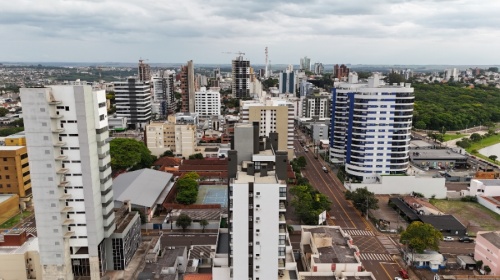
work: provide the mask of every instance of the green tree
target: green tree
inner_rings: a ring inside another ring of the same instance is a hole
[[[324,210],[329,211],[331,203],[327,196],[321,193],[308,184],[303,184],[305,185],[300,185],[290,188],[290,194],[292,195],[291,204],[294,208],[296,213],[304,224],[311,225],[317,225],[318,223],[319,216]]]
[[[499,158],[495,155],[490,155],[488,158],[492,160],[494,162],[496,162],[496,159]]]
[[[484,272],[485,270],[486,274],[489,274],[491,272],[491,268],[488,266],[484,266]]]
[[[176,221],[176,225],[177,227],[181,227],[183,230],[184,232],[192,223],[192,219],[186,214],[180,214],[177,219]]]
[[[189,177],[183,177],[177,180],[176,186],[177,188],[176,201],[182,204],[189,205],[195,203],[197,199],[198,193],[198,182],[193,178],[195,175],[198,176],[195,172],[190,172],[195,174],[194,175],[189,173],[186,175]]]
[[[110,143],[111,167],[115,170],[132,169],[149,168],[157,157],[152,156],[150,150],[141,142],[134,139],[122,138],[114,138]]]
[[[368,210],[372,209],[375,210],[379,208],[378,205],[378,200],[375,196],[373,192],[367,191],[369,190],[365,187],[366,188],[359,188],[354,191],[346,191],[345,194],[345,198],[352,201],[354,205],[354,207],[361,211],[363,215],[367,214]]]
[[[207,220],[205,219],[203,219],[199,221],[200,226],[202,227],[202,232],[204,233],[206,226],[209,224]]]
[[[299,156],[301,157],[298,157],[296,162],[299,168],[301,169],[305,168],[307,164],[306,160],[304,156]]]
[[[278,85],[279,81],[278,79],[274,79],[270,77],[269,78],[265,80],[262,82],[264,89],[269,89],[271,87],[276,87]]]
[[[476,260],[476,265],[478,269],[481,269],[483,265],[483,261],[482,260],[478,260],[477,262]]]
[[[0,108],[0,117],[4,117],[5,115],[9,113],[9,110],[5,108],[1,107],[3,108]]]
[[[191,179],[197,181],[200,177],[198,173],[196,172],[187,172],[189,173],[185,173],[182,177],[182,179]]]
[[[477,142],[481,140],[482,138],[482,136],[481,135],[477,133],[473,133],[470,137],[470,140],[474,142]]]
[[[162,155],[163,156],[170,157],[174,157],[174,155],[173,151],[169,150],[165,151]]]
[[[421,121],[416,122],[414,126],[415,126],[416,129],[425,129],[426,127],[426,123],[424,121],[420,120]]]
[[[410,249],[414,250],[418,253],[423,253],[425,249],[439,250],[439,243],[443,236],[441,232],[433,227],[432,225],[417,221],[410,224],[407,228],[401,235],[400,241],[404,244],[407,244]]]
[[[401,75],[395,72],[392,72],[385,78],[386,82],[387,82],[392,85],[394,83],[398,83],[405,82],[405,78]]]
[[[203,154],[199,153],[195,153],[197,154],[193,154],[189,156],[189,159],[204,159]]]

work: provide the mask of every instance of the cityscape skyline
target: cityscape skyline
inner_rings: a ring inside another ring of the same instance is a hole
[[[141,58],[154,62],[183,62],[191,59],[200,64],[230,62],[240,51],[245,53],[245,58],[256,64],[264,64],[265,59],[264,48],[269,47],[269,58],[272,64],[298,64],[300,58],[306,56],[311,57],[311,62],[360,64],[451,64],[489,65],[500,59],[495,51],[496,42],[500,31],[494,29],[500,23],[494,13],[500,8],[500,3],[493,1],[483,1],[481,6],[472,1],[462,0],[438,1],[420,1],[386,0],[349,2],[345,1],[315,1],[311,3],[276,1],[271,2],[257,1],[238,3],[222,0],[203,1],[191,0],[180,3],[160,2],[135,3],[131,1],[69,1],[61,2],[52,0],[47,4],[25,2],[4,4],[4,16],[0,23],[0,34],[6,43],[0,47],[0,61],[58,61],[62,62],[117,61],[131,62]]]

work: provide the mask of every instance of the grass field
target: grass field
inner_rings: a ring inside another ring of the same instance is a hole
[[[468,135],[463,134],[445,134],[444,136],[444,140],[445,142],[448,141],[460,138],[462,138]]]
[[[500,227],[500,215],[499,215],[488,209],[478,203],[468,202],[449,200],[443,200],[431,199],[430,202],[440,210],[445,213],[454,215],[458,219],[466,226],[470,225],[478,230],[498,230]]]
[[[23,219],[31,215],[33,213],[29,211],[24,211],[22,214],[20,213],[6,221],[6,222],[0,225],[0,228],[5,229],[9,229],[16,225],[17,224]]]

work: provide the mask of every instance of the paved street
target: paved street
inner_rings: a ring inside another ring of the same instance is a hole
[[[399,264],[395,262],[391,254],[397,253],[396,244],[372,228],[371,224],[368,223],[353,206],[351,202],[345,200],[344,195],[345,188],[328,165],[321,157],[315,158],[313,147],[307,148],[308,152],[305,152],[298,139],[304,139],[302,132],[298,131],[294,146],[297,157],[302,156],[306,157],[307,165],[302,173],[314,187],[331,199],[332,203],[331,211],[329,212],[334,224],[339,226],[351,235],[356,246],[360,249],[362,262],[365,269],[372,272],[378,280],[387,279],[392,279],[398,274]],[[329,172],[325,173],[322,169],[323,165],[327,167]]]

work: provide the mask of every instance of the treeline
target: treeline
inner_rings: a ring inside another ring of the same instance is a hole
[[[466,88],[458,84],[454,85],[442,84],[413,84],[415,91],[415,103],[413,123],[414,127],[418,129],[428,129],[441,131],[443,128],[447,130],[461,130],[470,127],[482,125],[489,125],[493,122],[500,122],[500,89],[493,87],[486,87]]]

